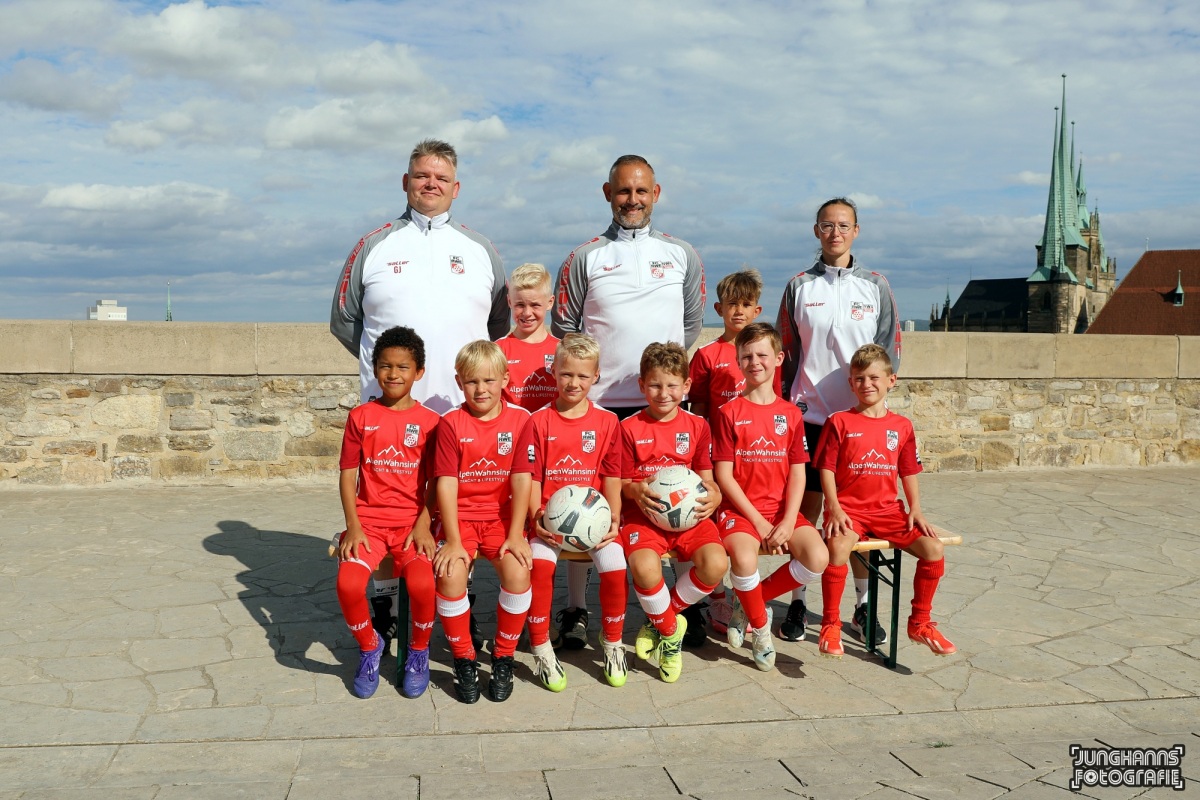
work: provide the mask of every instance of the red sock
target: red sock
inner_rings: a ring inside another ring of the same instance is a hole
[[[469,627],[470,606],[465,593],[460,598],[448,598],[440,594],[436,595],[437,606],[443,629],[451,649],[454,658],[462,658],[475,659],[476,655],[471,639]]]
[[[504,657],[514,655],[521,632],[525,625],[531,599],[531,591],[515,595],[501,588],[497,606],[497,631],[493,649],[493,657]]]
[[[671,604],[673,610],[678,613],[709,595],[717,584],[706,584],[700,581],[694,567],[685,574],[679,578],[670,592]]]
[[[404,578],[409,601],[411,622],[409,642],[409,648],[416,650],[424,650],[429,648],[436,613],[435,590],[435,582],[431,562],[423,558],[410,561],[404,568],[400,577]]]
[[[602,635],[609,643],[622,641],[626,607],[628,600],[628,590],[627,571],[623,569],[599,573],[599,594],[602,617]]]
[[[912,612],[909,622],[913,624],[923,624],[929,622],[932,606],[932,600],[940,579],[944,574],[944,558],[936,561],[918,560],[913,580],[914,594],[912,602]]]
[[[530,637],[530,644],[535,646],[549,642],[549,634],[550,616],[553,598],[553,585],[557,562],[534,558],[531,574],[532,598],[527,620]]]
[[[731,575],[731,579],[735,593],[741,603],[750,627],[758,629],[766,625],[767,620],[765,603],[758,573],[755,572],[748,576]]]
[[[761,593],[764,603],[769,602],[782,595],[791,592],[802,585],[791,572],[791,562],[786,561],[761,583]]]
[[[676,613],[672,606],[672,602],[666,588],[665,581],[660,578],[657,586],[651,589],[643,589],[635,585],[635,589],[638,599],[650,622],[662,636],[668,637],[674,634],[677,628]]]
[[[336,585],[337,596],[346,621],[362,651],[369,651],[378,646],[377,635],[371,623],[368,602],[366,598],[366,587],[371,572],[358,562],[342,561],[339,566]]]
[[[824,571],[822,577],[822,590],[823,604],[822,625],[831,624],[840,624],[840,604],[844,589],[849,568],[848,564],[837,566],[830,564]]]

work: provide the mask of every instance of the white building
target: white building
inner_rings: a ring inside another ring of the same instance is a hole
[[[97,300],[97,305],[89,308],[87,314],[87,320],[114,321],[127,321],[127,307],[118,306],[116,300],[105,299]]]

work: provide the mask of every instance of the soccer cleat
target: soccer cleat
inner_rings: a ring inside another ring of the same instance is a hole
[[[462,702],[468,704],[476,703],[479,699],[480,693],[478,683],[478,663],[475,659],[455,658],[453,665],[455,675],[454,684],[457,697]]]
[[[678,680],[682,670],[682,643],[685,636],[688,624],[686,618],[681,614],[676,617],[677,629],[671,636],[662,637],[658,648],[660,677],[664,682],[672,683]]]
[[[829,624],[822,624],[819,636],[819,651],[822,655],[833,658],[841,658],[844,654],[844,649],[841,642],[841,622]]]
[[[683,637],[683,646],[689,648],[701,647],[709,638],[704,632],[704,614],[699,605],[691,605],[683,610],[683,616],[687,618],[688,623],[687,636]]]
[[[771,610],[768,606],[768,621],[762,628],[754,629],[752,633],[752,650],[754,663],[761,671],[769,671],[774,667],[776,656],[771,632],[772,628],[772,619]]]
[[[604,654],[604,672],[607,682],[614,687],[620,687],[626,684],[628,673],[625,649],[622,642],[609,642],[602,638],[601,643]]]
[[[867,643],[867,604],[863,603],[855,607],[850,628],[859,638],[862,642]],[[874,620],[875,640],[875,645],[884,645],[888,639],[887,631],[879,622],[878,617]]]
[[[908,636],[912,642],[927,645],[934,654],[941,656],[951,655],[957,652],[956,646],[943,636],[933,621],[915,625],[910,621],[908,625]]]
[[[353,682],[353,692],[357,697],[365,699],[371,697],[377,689],[379,684],[379,665],[385,646],[383,637],[376,635],[377,642],[375,648],[369,651],[360,651],[360,661]]]
[[[659,633],[652,623],[648,621],[640,628],[635,640],[635,655],[642,660],[648,660],[655,652],[659,648],[661,637]]]
[[[780,638],[786,641],[795,642],[804,640],[806,634],[805,630],[807,610],[803,600],[793,600],[790,604],[785,618],[779,632]]]
[[[508,699],[513,690],[513,656],[496,657],[492,656],[491,675],[489,685],[489,697],[496,702],[502,702]]]
[[[712,601],[708,607],[708,617],[711,625],[714,631],[719,634],[725,634],[729,624],[732,612],[732,608],[725,596]]]
[[[556,655],[550,642],[532,646],[531,650],[535,660],[535,670],[545,688],[556,693],[563,691],[567,684],[567,678],[564,670]]]
[[[726,641],[733,648],[741,647],[745,640],[748,626],[748,620],[739,598],[734,594],[730,600],[731,613],[726,632]]]
[[[401,679],[401,693],[408,698],[416,698],[421,696],[427,689],[430,679],[430,671],[428,657],[428,649],[416,650],[410,647],[407,651],[407,657],[403,667]]]
[[[556,615],[558,626],[558,634],[554,640],[554,649],[581,650],[587,646],[588,614],[586,608],[565,608]]]

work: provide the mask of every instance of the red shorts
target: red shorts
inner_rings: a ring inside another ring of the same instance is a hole
[[[431,561],[411,545],[404,549],[404,542],[414,526],[409,524],[398,527],[378,527],[366,525],[362,526],[371,550],[360,547],[358,551],[358,561],[374,572],[385,557],[390,554],[393,558],[393,577],[401,576],[405,568],[414,561],[422,561],[431,566]]]
[[[459,519],[459,528],[462,545],[472,560],[479,552],[489,561],[493,561],[499,557],[500,550],[507,537],[507,523],[502,520],[463,520]],[[442,525],[439,523],[436,535],[439,547],[444,543],[445,535]]]
[[[726,510],[719,512],[717,524],[722,541],[733,533],[745,533],[751,535],[761,543],[762,537],[749,520],[735,511]],[[798,514],[796,518],[794,530],[804,527],[813,527],[809,521],[802,515]],[[771,521],[773,527],[781,521],[782,513]]]
[[[908,513],[902,501],[896,499],[895,506],[886,506],[876,511],[870,512],[857,511],[853,512],[846,512],[853,524],[854,530],[858,532],[860,539],[864,541],[873,538],[889,541],[896,548],[903,549],[913,545],[923,534],[915,526],[909,531]]]
[[[717,529],[711,519],[705,519],[690,529],[682,532],[665,531],[647,522],[638,521],[628,523],[621,527],[619,538],[627,558],[636,550],[651,549],[661,556],[673,549],[680,561],[691,561],[694,553],[701,547],[707,544],[721,545],[721,539]]]

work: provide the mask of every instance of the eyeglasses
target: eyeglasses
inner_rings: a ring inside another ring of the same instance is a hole
[[[842,234],[847,234],[851,232],[856,225],[849,223],[820,222],[817,225],[818,230],[824,234],[831,234],[835,229]]]

